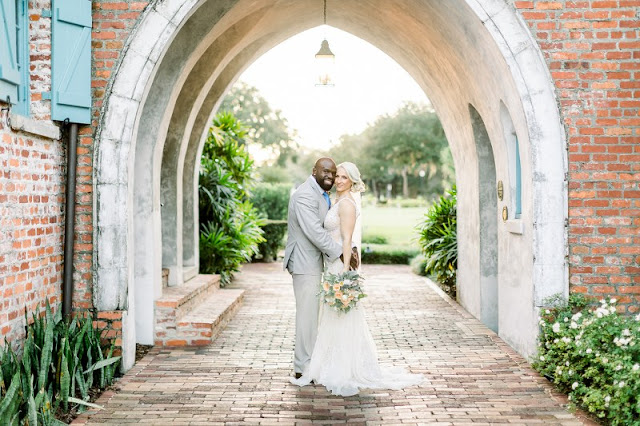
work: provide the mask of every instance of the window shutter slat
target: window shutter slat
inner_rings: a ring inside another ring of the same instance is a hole
[[[53,0],[52,39],[52,119],[62,121],[68,118],[71,123],[90,124],[91,102],[91,31],[92,21],[90,0]]]
[[[18,100],[18,88],[21,78],[18,66],[17,59],[16,26],[17,24],[16,19],[15,0],[5,1],[3,0],[0,4],[0,98],[6,101],[9,97],[14,105]]]

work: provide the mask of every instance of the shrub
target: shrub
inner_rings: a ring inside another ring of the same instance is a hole
[[[265,241],[259,244],[258,249],[262,260],[266,262],[275,261],[277,258],[279,250],[284,246],[284,237],[287,232],[287,220],[266,220],[265,224],[262,227],[264,234]]]
[[[236,204],[234,210],[228,209],[219,224],[211,221],[203,225],[200,237],[200,257],[206,261],[201,261],[200,269],[204,273],[209,274],[213,273],[220,274],[222,286],[229,284],[234,274],[242,263],[249,262],[254,254],[258,252],[258,244],[264,241],[262,227],[264,221],[248,201],[240,204]]]
[[[258,244],[264,241],[260,227],[265,223],[259,213],[248,200],[253,182],[253,163],[244,147],[245,129],[234,116],[228,113],[217,114],[209,133],[203,151],[199,183],[199,205],[201,229],[200,240],[200,272],[205,273],[216,273],[221,275],[221,285],[227,285],[242,262],[248,262],[254,254],[258,252]]]
[[[623,425],[640,424],[640,314],[633,317],[617,314],[615,299],[603,299],[597,307],[585,307],[586,303],[584,297],[572,294],[567,304],[556,303],[556,307],[544,311],[540,321],[539,354],[533,365],[539,372],[554,382],[562,391],[567,392],[572,403],[582,407],[608,423],[615,425]]]
[[[448,197],[442,196],[426,213],[424,222],[417,226],[419,233],[419,244],[427,260],[425,270],[428,275],[433,275],[445,292],[451,295],[455,295],[456,291],[455,287],[457,266],[457,243],[456,190],[455,186],[448,193]]]
[[[288,169],[285,167],[274,165],[264,165],[257,169],[261,181],[265,183],[288,183],[291,187],[291,175]]]
[[[288,205],[292,186],[289,184],[282,184],[260,183],[253,189],[251,199],[256,209],[260,212],[262,216],[268,218],[262,227],[265,241],[261,242],[258,248],[259,254],[254,256],[265,261],[271,261],[276,260],[279,250],[284,247],[284,237],[287,231],[287,220]]]
[[[53,415],[63,416],[71,412],[81,412],[93,404],[89,403],[89,391],[93,388],[104,388],[112,383],[121,356],[112,356],[114,348],[113,341],[107,348],[101,345],[101,331],[93,327],[95,319],[91,315],[87,317],[76,317],[70,320],[63,320],[59,310],[53,315],[47,302],[44,318],[33,314],[33,322],[27,328],[27,335],[21,355],[16,354],[6,340],[4,348],[0,347],[0,424],[6,425],[13,424],[47,425],[60,424]]]
[[[377,245],[369,244],[363,246],[361,255],[363,264],[397,264],[408,265],[411,259],[417,255],[418,251],[412,248],[383,245]]]
[[[292,185],[283,183],[276,184],[268,183],[259,183],[252,189],[251,200],[254,206],[262,215],[271,220],[287,220],[288,206]]]
[[[428,207],[430,202],[423,198],[397,198],[388,204],[391,206],[403,208]]]
[[[362,243],[365,244],[388,244],[388,239],[386,236],[380,235],[364,235],[362,239]]]
[[[426,276],[426,259],[423,254],[418,254],[410,261],[411,271],[417,275]]]

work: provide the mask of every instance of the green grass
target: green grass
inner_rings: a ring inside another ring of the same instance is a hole
[[[412,208],[385,207],[369,206],[364,206],[362,210],[363,218],[363,237],[369,235],[380,235],[388,237],[388,245],[418,248],[416,225],[422,221],[428,208]]]

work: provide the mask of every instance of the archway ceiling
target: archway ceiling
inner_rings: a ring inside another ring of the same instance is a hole
[[[483,117],[497,116],[496,112],[501,98],[512,113],[519,113],[517,90],[507,66],[498,48],[481,21],[464,0],[431,1],[419,0],[390,1],[380,0],[328,0],[327,5],[327,23],[361,38],[378,47],[404,67],[429,96],[445,127],[450,130],[468,121],[468,104],[473,103]],[[212,111],[229,85],[255,60],[274,46],[302,31],[323,24],[322,1],[277,0],[271,1],[231,1],[209,0],[193,13],[167,51],[160,68],[168,67],[172,58],[189,56],[178,74],[173,67],[173,102],[166,98],[167,112],[173,116],[168,134],[189,145],[198,144],[210,120]],[[452,150],[465,149],[453,143]],[[158,140],[164,140],[163,135],[158,133]]]

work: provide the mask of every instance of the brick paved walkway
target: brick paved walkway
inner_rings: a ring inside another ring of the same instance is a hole
[[[281,271],[279,264],[246,265],[233,286],[248,289],[244,303],[235,317],[210,346],[194,349],[154,349],[117,383],[117,391],[104,393],[98,402],[107,409],[80,416],[73,424],[111,424],[144,423],[157,425],[272,424],[334,423],[387,424],[493,424],[498,423],[521,424],[577,425],[590,423],[569,413],[562,405],[563,398],[553,393],[547,383],[528,367],[525,361],[490,331],[451,301],[444,298],[425,279],[411,274],[408,267],[365,265],[366,284],[369,297],[364,300],[368,321],[377,344],[381,362],[410,367],[413,372],[423,373],[427,379],[423,385],[399,391],[365,391],[358,396],[346,398],[332,396],[321,386],[296,387],[287,382],[291,374],[294,333],[294,300],[290,277]]]

